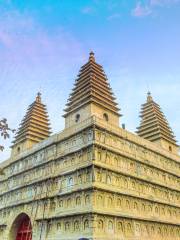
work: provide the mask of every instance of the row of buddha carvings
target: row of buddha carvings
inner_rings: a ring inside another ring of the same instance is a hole
[[[65,129],[72,127],[86,120],[91,117],[94,117],[112,125],[119,127],[119,119],[121,116],[116,100],[102,66],[96,62],[95,57],[93,52],[90,52],[89,59],[81,68],[77,77],[73,88],[66,105],[64,117],[65,119]],[[159,105],[153,99],[150,92],[147,93],[147,101],[142,105],[140,113],[141,122],[137,129],[136,134],[144,139],[153,142],[161,148],[178,155],[179,148],[173,132],[168,122]],[[39,91],[35,100],[28,108],[27,112],[20,125],[16,133],[12,148],[12,155],[17,155],[23,151],[31,148],[34,144],[38,143],[47,138],[51,135],[51,130],[46,105],[42,103],[41,94]],[[124,128],[123,123],[122,126]]]

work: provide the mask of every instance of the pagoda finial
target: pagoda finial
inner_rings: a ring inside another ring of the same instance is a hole
[[[36,102],[41,102],[41,94],[42,93],[38,92],[36,98]]]
[[[149,102],[153,100],[151,94],[150,90],[149,92],[148,90],[147,97],[147,102]]]
[[[89,55],[89,61],[95,61],[94,52],[92,50]]]

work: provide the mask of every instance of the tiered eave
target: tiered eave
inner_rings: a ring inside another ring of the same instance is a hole
[[[153,99],[150,93],[148,93],[147,102],[144,104],[142,104],[141,112],[140,113],[141,121],[140,125],[137,129],[137,134],[142,137],[153,142],[162,139],[164,139],[170,143],[177,145],[176,142],[174,134],[172,130],[169,125],[169,124],[160,107]]]
[[[92,51],[90,54],[89,60],[86,64],[82,66],[76,80],[74,87],[66,105],[67,107],[65,110],[66,114],[64,115],[65,117],[70,113],[77,110],[83,106],[89,104],[89,103],[93,103],[102,107],[110,111],[119,116],[120,116],[119,111],[120,110],[117,105],[115,101],[116,98],[114,97],[113,93],[103,69],[102,66],[95,62],[94,54]]]

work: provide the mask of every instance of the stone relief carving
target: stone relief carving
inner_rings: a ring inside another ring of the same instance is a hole
[[[180,235],[180,230],[178,226],[174,226],[170,224],[163,224],[145,221],[132,220],[115,217],[113,219],[109,217],[108,216],[104,217],[98,215],[96,218],[96,231],[97,235],[104,236],[108,237],[108,235],[113,233],[114,235],[112,236],[131,237],[135,236],[144,237],[151,237],[164,240],[165,236],[168,239],[179,239]]]
[[[105,187],[109,186],[109,189],[113,190],[112,189],[113,186],[115,192],[118,188],[119,191],[124,191],[129,194],[133,194],[134,195],[143,197],[148,199],[149,198],[153,198],[163,202],[168,202],[166,203],[172,204],[172,202],[177,205],[180,205],[180,194],[179,192],[156,185],[137,179],[134,179],[125,175],[122,175],[112,171],[105,169],[100,169],[96,167],[94,170],[95,172],[95,181],[105,185],[103,186]]]
[[[179,163],[161,155],[147,149],[134,143],[132,143],[126,140],[119,137],[113,135],[108,132],[104,133],[104,131],[97,129],[95,131],[95,140],[99,142],[99,143],[106,144],[103,146],[109,146],[113,148],[117,151],[118,150],[123,153],[127,153],[129,156],[139,160],[140,162],[151,164],[161,169],[167,170],[167,171],[171,172],[172,170],[178,175],[180,175],[180,163]]]
[[[110,168],[114,167],[114,170],[118,170],[129,175],[130,175],[146,180],[169,187],[179,190],[180,182],[180,181],[179,177],[162,170],[159,169],[152,166],[149,166],[131,159],[111,152],[107,153],[107,150],[97,147],[96,146],[95,151],[96,161],[101,163],[106,164],[106,166]]]
[[[132,216],[149,218],[153,219],[154,218],[159,218],[157,219],[165,220],[171,222],[172,220],[176,222],[180,221],[180,208],[160,203],[153,202],[151,199],[147,200],[146,200],[139,198],[132,197],[115,193],[110,194],[106,192],[97,192],[95,193],[96,197],[96,200],[95,205],[100,211],[103,210],[109,211],[109,214],[113,212],[117,214],[128,214]]]

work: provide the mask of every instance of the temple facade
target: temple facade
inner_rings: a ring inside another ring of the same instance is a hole
[[[34,102],[30,105],[24,118],[16,134],[12,147],[12,152],[10,158],[0,164],[0,240],[148,240],[180,240],[180,163],[179,148],[174,135],[160,107],[153,99],[150,93],[148,93],[147,100],[142,106],[140,115],[141,121],[136,134],[130,132],[120,127],[120,119],[121,115],[114,95],[102,66],[95,62],[94,52],[91,52],[87,63],[81,67],[65,109],[65,127],[62,132],[51,135],[50,126],[46,107],[43,103],[39,92]]]

